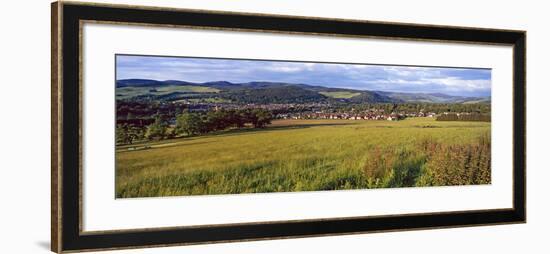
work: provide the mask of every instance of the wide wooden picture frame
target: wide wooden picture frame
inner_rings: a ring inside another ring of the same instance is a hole
[[[52,6],[52,91],[51,98],[52,121],[51,222],[51,250],[58,253],[87,250],[99,250],[195,244],[318,236],[438,228],[491,225],[515,223],[526,223],[525,133],[526,31],[456,27],[317,18],[285,16],[130,6],[109,5],[71,2],[54,2]],[[83,153],[86,149],[83,145],[82,117],[86,114],[81,103],[86,96],[82,87],[83,77],[83,42],[82,26],[83,22],[109,24],[121,26],[161,27],[240,32],[251,32],[345,38],[371,38],[392,41],[412,41],[436,43],[460,43],[468,45],[503,45],[513,47],[512,64],[513,109],[512,114],[513,120],[512,155],[513,153],[511,207],[502,208],[396,214],[374,215],[358,214],[354,216],[218,224],[199,226],[183,226],[175,224],[170,226],[86,232],[83,228]]]

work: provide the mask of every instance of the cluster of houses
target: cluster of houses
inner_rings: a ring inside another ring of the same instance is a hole
[[[192,111],[205,111],[212,110],[216,111],[222,109],[237,109],[260,108],[272,111],[273,112],[281,112],[274,115],[274,119],[335,119],[358,120],[384,120],[393,121],[402,120],[408,117],[435,117],[437,113],[429,112],[395,112],[387,113],[382,109],[369,109],[359,112],[353,108],[349,111],[336,112],[332,112],[329,105],[325,103],[309,103],[297,104],[295,103],[279,104],[274,103],[270,104],[242,104],[220,103],[197,103],[188,107]]]
[[[421,111],[417,113],[406,113],[405,116],[408,117],[435,117],[436,115],[436,113],[432,112],[425,112]]]
[[[370,112],[358,113],[345,113],[347,112],[339,113],[311,112],[309,113],[295,113],[277,114],[274,118],[281,119],[332,119],[355,120],[384,120],[393,121],[402,120],[408,117],[435,117],[436,113],[426,113],[422,112],[414,113],[397,113],[393,112],[388,114],[383,113],[383,111],[379,112]]]

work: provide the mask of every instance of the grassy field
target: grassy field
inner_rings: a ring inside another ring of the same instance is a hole
[[[480,184],[490,183],[490,123],[480,122],[442,122],[429,118],[415,118],[399,121],[307,120],[277,120],[266,129],[248,129],[188,138],[173,139],[144,144],[116,147],[116,194],[117,198],[187,195],[301,191],[444,185]]]
[[[208,87],[198,86],[194,86],[188,85],[190,86],[165,86],[156,88],[146,87],[121,87],[116,89],[117,99],[125,99],[141,95],[151,94],[152,95],[163,95],[172,93],[176,92],[191,93],[216,93],[220,91],[214,88]]]
[[[348,99],[358,95],[360,95],[360,93],[349,92],[345,92],[320,92],[320,94],[322,94],[328,97],[339,99]]]

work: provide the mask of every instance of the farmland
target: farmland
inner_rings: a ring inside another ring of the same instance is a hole
[[[124,99],[151,94],[152,95],[160,96],[165,95],[176,93],[188,94],[201,94],[216,93],[220,91],[214,88],[199,86],[165,86],[156,88],[144,87],[121,87],[116,89],[117,99]]]
[[[320,94],[322,94],[328,97],[340,99],[345,98],[343,99],[347,99],[360,95],[360,93],[356,92],[354,92],[356,93],[345,91],[341,92],[320,92]]]
[[[117,198],[193,195],[306,191],[453,185],[490,183],[490,122],[439,121],[426,117],[416,117],[398,121],[311,120],[275,120],[267,128],[261,129],[248,128],[227,130],[203,135],[117,146],[116,157],[116,194]]]

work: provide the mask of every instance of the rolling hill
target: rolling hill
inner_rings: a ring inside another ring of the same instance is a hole
[[[394,92],[376,91],[376,93],[387,96],[394,99],[403,101],[407,102],[430,103],[481,103],[485,102],[490,103],[490,97],[475,97],[457,96],[453,96],[441,93],[410,93]]]
[[[117,99],[167,100],[169,101],[191,99],[200,99],[230,101],[236,103],[307,103],[320,102],[361,103],[464,103],[490,103],[490,97],[471,97],[455,96],[439,93],[409,93],[332,88],[312,85],[261,81],[242,83],[234,83],[226,81],[216,81],[200,83],[172,80],[163,81],[143,79],[125,79],[116,81],[116,93]]]

